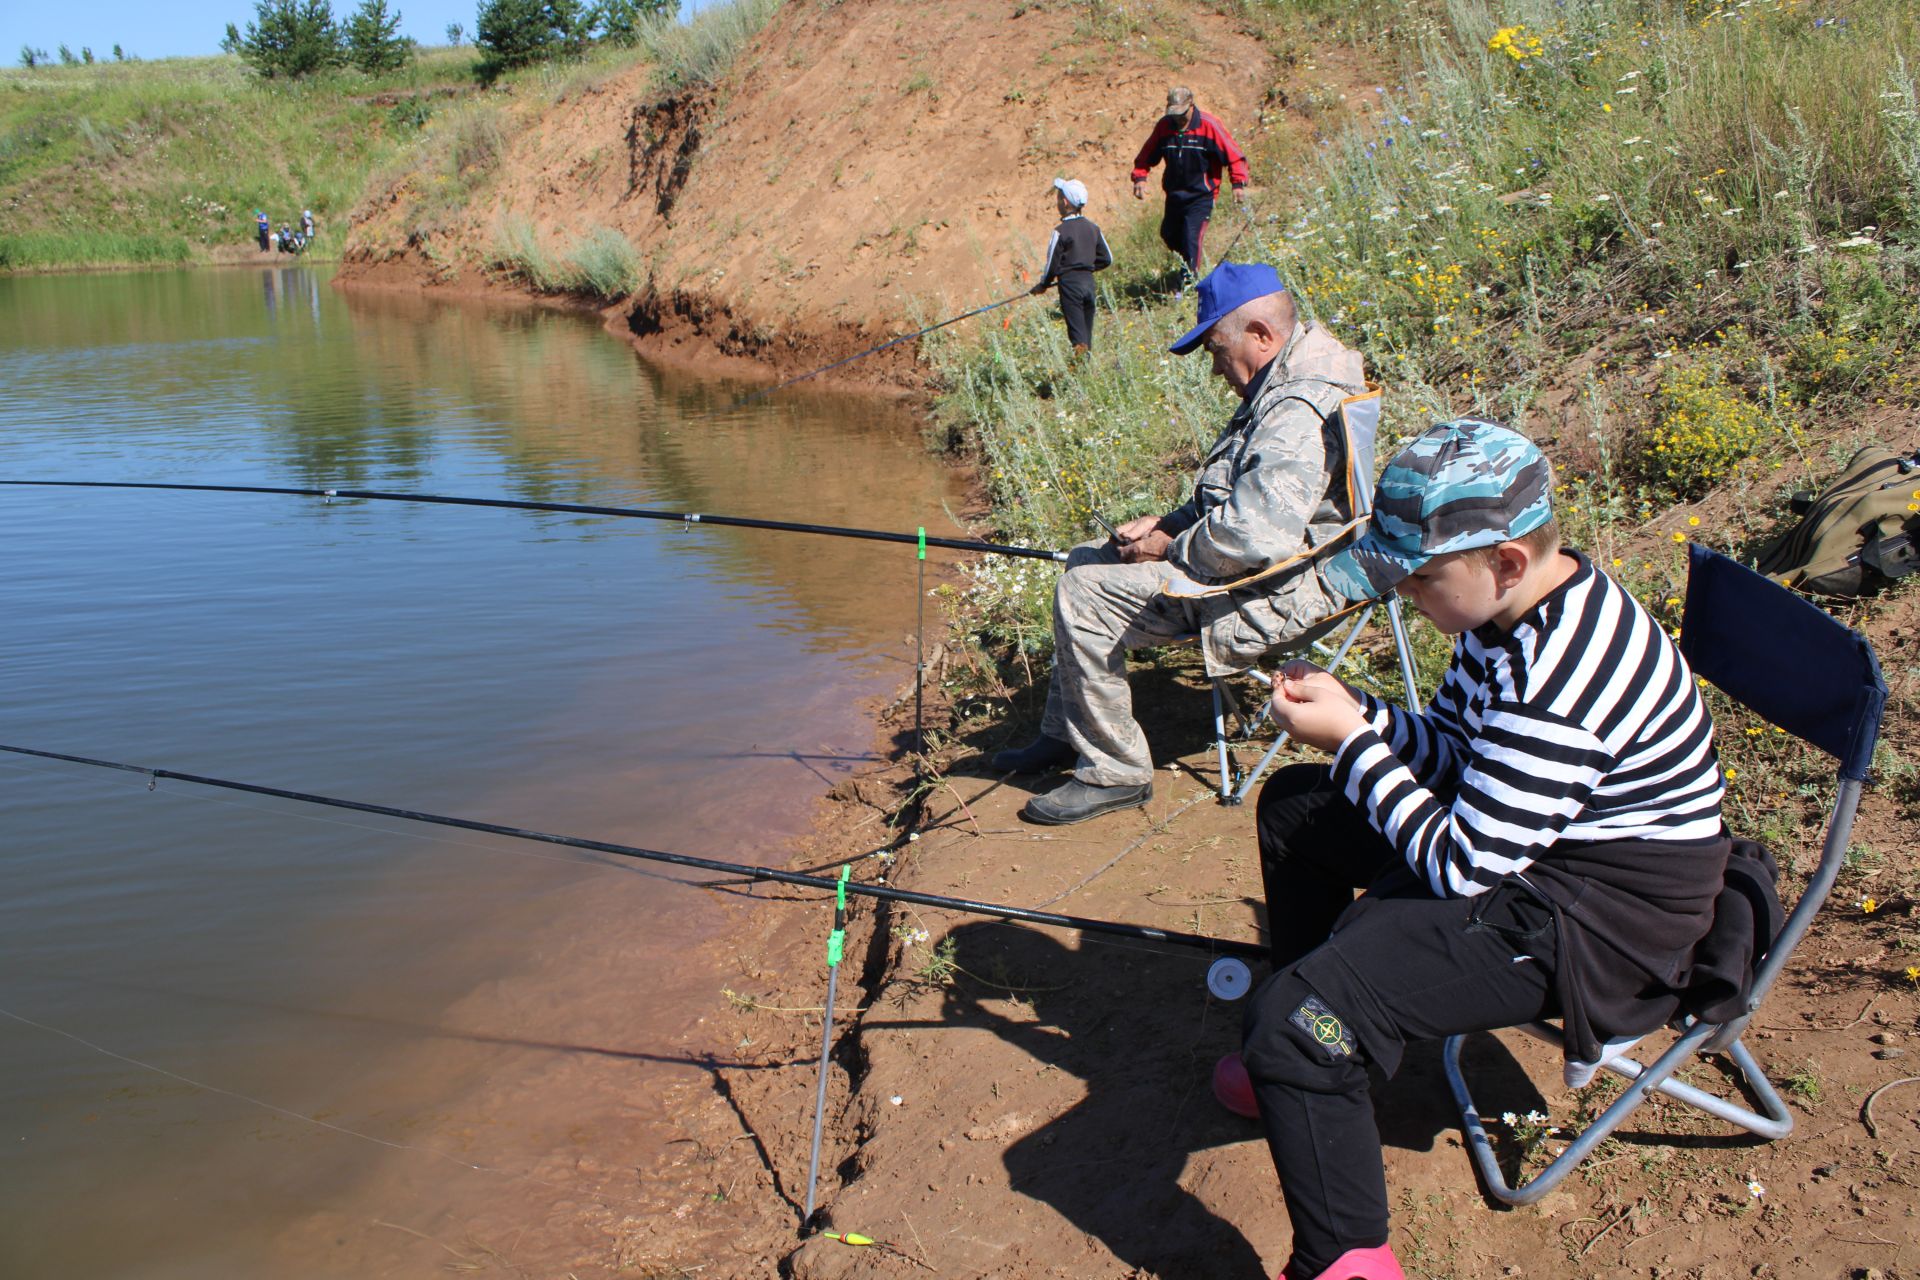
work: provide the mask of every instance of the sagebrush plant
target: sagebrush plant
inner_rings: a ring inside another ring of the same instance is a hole
[[[639,253],[622,233],[610,227],[600,226],[592,229],[574,246],[568,255],[576,271],[578,285],[598,298],[612,300],[627,296],[639,287],[644,277],[644,263]]]

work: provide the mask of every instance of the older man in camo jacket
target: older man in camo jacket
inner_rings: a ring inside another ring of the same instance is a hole
[[[1301,646],[1324,629],[1347,602],[1327,585],[1310,550],[1336,535],[1353,518],[1344,477],[1343,439],[1326,421],[1343,399],[1365,391],[1362,359],[1323,330],[1300,323],[1291,297],[1270,266],[1222,263],[1200,283],[1198,324],[1170,349],[1183,355],[1205,344],[1216,371],[1243,400],[1209,453],[1189,502],[1167,515],[1143,517],[1118,526],[1113,540],[1075,547],[1055,596],[1055,664],[1040,736],[1026,746],[998,753],[991,763],[1000,772],[1039,772],[1077,761],[1071,781],[1028,802],[1021,816],[1048,825],[1073,823],[1150,801],[1153,767],[1144,736],[1133,716],[1126,671],[1126,651],[1198,634],[1209,676],[1241,671],[1275,648]],[[1280,565],[1287,566],[1242,587],[1210,591]]]

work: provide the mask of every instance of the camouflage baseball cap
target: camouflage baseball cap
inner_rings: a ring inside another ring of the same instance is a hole
[[[1330,558],[1322,569],[1328,584],[1351,600],[1385,596],[1405,577],[1437,555],[1494,545],[1524,536],[1552,518],[1550,466],[1537,447],[1512,429],[1486,421],[1465,418],[1436,424],[1389,461],[1376,486],[1369,528],[1352,547]]]

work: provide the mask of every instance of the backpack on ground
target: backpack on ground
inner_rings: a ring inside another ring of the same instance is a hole
[[[1795,494],[1792,505],[1804,518],[1760,555],[1755,568],[1783,585],[1815,595],[1850,598],[1875,590],[1890,580],[1920,569],[1920,452],[1905,457],[1877,444],[1860,449],[1836,480],[1817,495]]]

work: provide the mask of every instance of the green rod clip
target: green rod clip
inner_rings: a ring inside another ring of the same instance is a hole
[[[918,527],[918,559],[923,561],[926,557],[926,551],[927,547],[926,538],[926,531],[924,527]]]
[[[829,938],[827,961],[830,969],[837,968],[843,958],[844,948],[847,900],[847,884],[851,867],[842,865],[836,891],[834,926]]]

